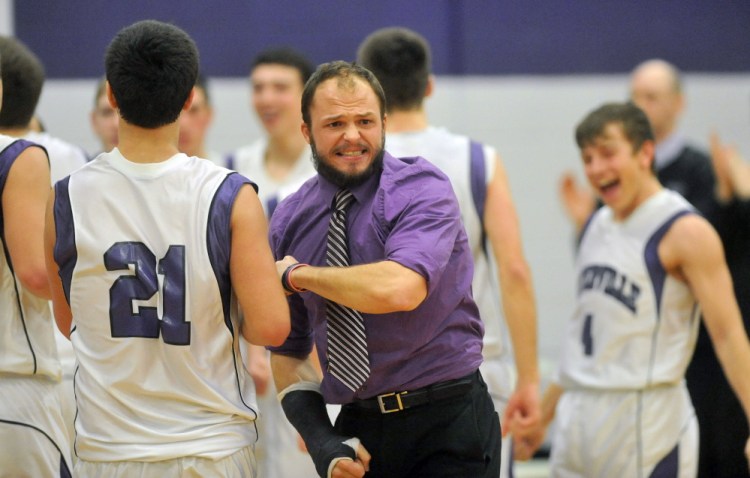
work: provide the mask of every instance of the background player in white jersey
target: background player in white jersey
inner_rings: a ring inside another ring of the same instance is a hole
[[[62,411],[60,382],[61,374],[54,337],[54,325],[48,302],[50,294],[43,254],[44,205],[49,194],[49,162],[44,149],[28,141],[0,135],[0,189],[2,228],[0,239],[0,341],[0,476],[29,476],[70,477],[70,445]],[[30,121],[33,108],[23,122]],[[0,80],[0,97],[4,85]]]
[[[198,52],[192,39],[178,27],[155,21],[142,21],[120,30],[106,51],[107,96],[121,114],[118,148],[103,154],[57,184],[47,210],[45,249],[56,319],[61,331],[71,338],[79,365],[75,385],[77,403],[75,472],[79,476],[175,476],[180,472],[200,476],[254,476],[255,410],[253,383],[240,363],[239,334],[255,344],[280,344],[290,331],[288,310],[268,244],[266,221],[250,180],[208,161],[178,153],[179,113],[189,108],[198,68]]]
[[[543,399],[543,421],[546,425],[556,414],[557,420],[552,445],[551,468],[554,476],[669,476],[692,477],[697,472],[698,425],[683,377],[693,351],[701,312],[725,373],[743,406],[746,417],[750,417],[750,352],[719,237],[713,228],[678,194],[663,188],[653,172],[654,138],[646,115],[632,103],[604,105],[592,112],[577,126],[576,136],[588,180],[605,205],[593,215],[581,234],[576,260],[578,304],[568,325],[557,385],[552,385]],[[746,445],[746,454],[750,454],[750,440]]]
[[[289,48],[263,50],[253,61],[250,74],[251,96],[252,106],[266,133],[266,137],[257,140],[251,144],[240,148],[227,157],[227,167],[252,177],[258,185],[258,194],[269,217],[279,200],[278,194],[281,189],[291,186],[295,188],[315,174],[310,151],[300,130],[302,120],[299,106],[304,85],[313,72],[315,67],[300,53]]]
[[[303,88],[315,67],[299,52],[290,47],[265,49],[253,59],[250,73],[251,101],[253,109],[267,136],[239,149],[227,156],[227,166],[253,179],[258,184],[258,194],[269,219],[279,201],[293,192],[307,179],[315,174],[310,150],[300,129],[302,119],[300,107]],[[257,424],[261,433],[266,439],[257,446],[260,475],[264,478],[293,478],[299,476],[315,476],[315,469],[309,456],[298,444],[298,434],[283,414],[271,376],[269,354],[264,348],[251,346],[246,349],[248,369],[255,380],[261,416]]]
[[[388,118],[386,136],[386,149],[397,157],[422,156],[442,169],[450,178],[461,208],[462,218],[470,240],[475,266],[473,282],[473,293],[485,325],[482,373],[501,417],[510,398],[522,404],[525,416],[517,417],[526,427],[535,426],[540,418],[536,337],[536,314],[531,273],[522,250],[519,224],[502,161],[494,148],[472,141],[467,137],[430,125],[424,107],[424,99],[432,93],[434,83],[430,71],[430,49],[426,40],[416,32],[403,28],[384,28],[369,35],[359,47],[357,61],[376,75],[386,93]],[[502,476],[512,476],[511,446],[504,440]],[[518,378],[514,389],[513,350]],[[509,328],[513,345],[512,350],[507,340]],[[511,429],[508,423],[503,425],[503,430]]]
[[[62,177],[85,163],[85,155],[81,149],[41,131],[34,130],[35,113],[45,78],[43,65],[33,52],[14,37],[0,37],[0,74],[5,85],[0,102],[3,106],[0,112],[0,133],[15,138],[22,138],[43,146],[46,150],[48,171],[46,176],[53,181]],[[64,416],[71,442],[73,438],[73,424],[75,409],[72,387],[75,359],[68,340],[63,337],[53,324],[52,330],[55,339],[57,352],[62,368],[63,392],[61,396]]]

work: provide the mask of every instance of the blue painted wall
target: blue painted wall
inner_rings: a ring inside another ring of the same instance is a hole
[[[386,26],[407,26],[420,32],[433,44],[434,72],[445,75],[624,73],[646,58],[661,57],[673,62],[686,72],[750,72],[750,1],[746,0],[558,0],[319,0],[223,0],[219,1],[177,0],[15,0],[15,34],[42,58],[50,78],[99,77],[103,72],[103,54],[108,43],[119,29],[137,20],[153,18],[178,24],[192,35],[201,51],[202,67],[209,76],[231,77],[244,76],[255,53],[269,46],[288,45],[298,48],[318,63],[335,59],[353,60],[358,43],[372,30]]]

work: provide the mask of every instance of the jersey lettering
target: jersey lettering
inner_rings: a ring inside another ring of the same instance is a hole
[[[623,274],[609,266],[595,265],[587,266],[580,274],[578,287],[580,295],[581,291],[594,289],[600,290],[619,301],[632,312],[636,314],[636,303],[640,293],[640,287]]]
[[[110,305],[109,312],[112,337],[131,337],[158,338],[161,334],[165,343],[173,345],[190,345],[190,323],[185,321],[185,247],[181,245],[173,245],[169,247],[165,256],[157,262],[154,253],[142,242],[117,242],[104,253],[104,264],[108,271],[126,270],[130,272],[119,276],[110,288]]]

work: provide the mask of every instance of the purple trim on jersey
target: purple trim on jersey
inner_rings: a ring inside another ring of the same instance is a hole
[[[481,226],[481,243],[484,254],[487,254],[486,232],[484,221],[484,215],[487,192],[487,187],[486,183],[487,175],[486,171],[484,150],[482,144],[470,139],[470,184],[472,196],[475,207]]]
[[[678,476],[679,466],[679,445],[676,445],[655,467],[649,477],[650,478],[675,478]]]
[[[67,302],[70,304],[70,290],[73,272],[77,262],[77,252],[75,238],[75,230],[69,193],[69,183],[70,177],[67,176],[55,184],[54,218],[56,230],[56,240],[53,255],[59,269],[58,274],[60,277]]]
[[[644,250],[644,257],[646,265],[654,290],[656,302],[657,314],[657,321],[659,318],[663,289],[667,274],[658,256],[658,245],[673,223],[679,218],[688,214],[694,214],[690,211],[684,210],[676,213],[667,220],[648,240]]]
[[[229,173],[215,193],[209,210],[206,241],[209,258],[219,287],[223,308],[225,323],[230,332],[234,333],[230,317],[231,284],[229,264],[231,249],[231,233],[230,224],[232,208],[237,195],[241,187],[246,184],[250,184],[257,192],[257,186],[248,179],[238,173]]]
[[[486,203],[486,178],[485,157],[482,145],[475,141],[470,141],[470,177],[472,197],[474,201],[475,207],[481,223],[483,224],[485,201]]]
[[[267,217],[270,219],[279,203],[279,199],[277,196],[273,196],[268,199],[266,204],[267,206]]]
[[[257,193],[257,185],[245,177],[235,172],[230,172],[219,187],[213,197],[208,216],[206,243],[210,262],[216,278],[220,293],[225,324],[234,339],[235,333],[230,315],[230,305],[232,289],[230,273],[231,233],[231,212],[237,196],[242,186],[249,183]],[[239,371],[242,365],[237,363],[236,355],[233,354],[235,361],[234,365],[239,397],[247,409],[253,412],[256,419],[259,413],[245,400],[240,385]],[[253,422],[257,434],[257,425]]]
[[[589,215],[581,229],[580,233],[578,235],[576,243],[576,253],[579,248],[583,238],[596,213],[600,210],[597,208]]]
[[[43,435],[54,447],[58,452],[60,457],[59,472],[59,478],[71,478],[72,475],[60,447],[47,432],[30,423],[21,422],[12,420],[0,419],[0,423],[4,423],[13,426],[21,426],[30,429]]]

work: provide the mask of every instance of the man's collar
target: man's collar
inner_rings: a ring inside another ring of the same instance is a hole
[[[655,167],[657,170],[661,170],[676,160],[680,155],[686,145],[686,141],[683,135],[678,132],[674,132],[662,141],[657,144],[655,150]]]

